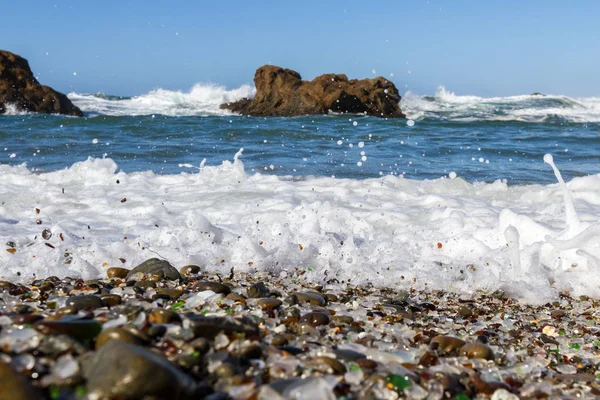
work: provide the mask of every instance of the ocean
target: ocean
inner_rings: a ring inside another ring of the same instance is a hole
[[[71,93],[67,96],[86,113],[84,118],[12,113],[0,116],[0,253],[0,279],[27,280],[35,276],[80,276],[86,279],[102,276],[111,265],[131,268],[152,256],[167,259],[177,268],[190,263],[227,273],[231,270],[266,270],[286,275],[292,269],[305,270],[304,278],[318,282],[342,285],[366,284],[450,290],[466,294],[501,290],[525,302],[540,303],[556,297],[562,292],[600,297],[600,98],[574,98],[557,95],[526,95],[491,98],[457,95],[443,88],[429,97],[406,92],[400,106],[409,119],[381,119],[357,115],[334,115],[281,118],[244,117],[218,109],[219,104],[254,94],[249,85],[231,91],[219,86],[199,84],[186,92],[159,90],[131,98]]]

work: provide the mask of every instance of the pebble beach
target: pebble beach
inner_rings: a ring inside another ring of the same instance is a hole
[[[232,272],[226,276],[208,272],[193,264],[176,268],[164,260],[150,259],[133,269],[109,268],[105,279],[88,280],[48,277],[25,283],[0,282],[0,399],[9,399],[377,399],[528,399],[547,398],[568,399],[593,398],[600,395],[600,349],[598,300],[583,296],[575,299],[564,292],[556,301],[536,307],[517,302],[502,292],[480,293],[471,297],[443,291],[402,290],[380,287],[359,287],[334,279],[317,284],[305,279],[303,271],[295,270],[277,274]]]

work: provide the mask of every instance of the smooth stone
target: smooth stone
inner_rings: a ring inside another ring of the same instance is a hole
[[[291,294],[284,299],[284,303],[289,306],[292,306],[298,304],[299,300],[296,294]]]
[[[443,354],[448,354],[456,352],[463,346],[464,346],[466,342],[458,338],[451,336],[442,335],[438,335],[431,340],[430,344],[430,348],[435,350],[436,349]]]
[[[65,320],[50,321],[46,320],[37,322],[34,326],[37,330],[45,334],[64,334],[72,337],[80,341],[86,341],[95,338],[102,330],[102,325],[96,321],[91,319],[75,319]]]
[[[271,310],[280,307],[283,303],[281,300],[272,298],[266,298],[262,299],[257,302],[258,306],[265,310]]]
[[[162,288],[160,287],[155,289],[158,294],[165,295],[169,295],[172,299],[176,300],[184,294],[185,292],[181,290],[169,288]]]
[[[109,307],[113,307],[121,304],[122,302],[122,297],[116,294],[105,294],[100,296],[105,305]]]
[[[238,293],[232,292],[225,297],[226,299],[241,303],[246,304],[246,297]]]
[[[139,346],[119,341],[109,341],[96,352],[86,373],[88,392],[90,398],[140,399],[146,397],[170,399],[176,400],[189,399],[206,395],[195,383],[193,379],[178,369],[164,357],[158,354]]]
[[[373,369],[377,368],[378,363],[375,361],[370,359],[364,358],[355,361],[358,366],[364,369]]]
[[[62,307],[56,310],[54,315],[60,317],[70,315],[74,315],[78,313],[78,309],[77,308],[72,306],[67,306],[69,307]]]
[[[129,279],[136,273],[141,273],[147,275],[158,275],[163,274],[164,278],[171,280],[177,280],[181,278],[181,276],[177,270],[167,261],[156,258],[152,258],[140,264],[131,270],[128,274],[126,278]]]
[[[260,359],[262,356],[262,349],[260,345],[256,344],[251,344],[246,347],[240,352],[240,356],[243,360]]]
[[[19,314],[21,315],[17,315],[13,320],[13,323],[17,325],[21,325],[28,324],[30,325],[44,319],[44,316],[40,314]]]
[[[260,282],[247,287],[246,294],[248,298],[264,298],[269,296],[270,290],[264,283]]]
[[[152,310],[148,316],[148,322],[155,324],[165,324],[180,323],[181,319],[180,315],[176,312],[172,310],[166,309],[157,308]]]
[[[105,305],[100,297],[95,295],[82,295],[78,296],[72,296],[68,298],[66,302],[66,306],[70,306],[74,307],[78,310],[95,310],[93,309],[104,307]]]
[[[108,269],[106,273],[108,278],[114,278],[125,279],[127,276],[130,270],[125,268],[117,267],[112,267]]]
[[[214,373],[217,377],[222,378],[228,378],[234,376],[236,373],[235,367],[232,363],[228,362],[222,362],[214,371]]]
[[[302,322],[296,325],[296,331],[298,335],[308,335],[317,336],[319,335],[319,331],[312,324],[308,322]]]
[[[127,330],[123,329],[119,327],[115,327],[102,330],[98,336],[96,340],[96,350],[100,349],[103,346],[112,341],[119,341],[139,345],[143,345],[144,341],[139,337]]]
[[[274,335],[271,341],[271,345],[276,347],[288,345],[289,341],[285,336],[281,335]]]
[[[186,265],[180,269],[180,274],[183,276],[189,276],[193,274],[198,274],[201,270],[200,266],[196,265]]]
[[[472,316],[473,314],[472,310],[467,306],[463,305],[460,305],[458,309],[458,315],[462,317],[463,318],[468,318]]]
[[[555,319],[566,317],[567,313],[565,310],[556,309],[558,310],[552,310],[550,313],[551,317]]]
[[[366,356],[362,353],[353,350],[345,349],[336,349],[332,351],[336,356],[337,358],[342,360],[351,362],[362,359],[366,358]]]
[[[140,280],[136,282],[135,281],[134,287],[140,288],[146,290],[150,288],[155,288],[157,287],[157,283],[155,281],[147,280]]]
[[[325,364],[329,366],[333,371],[335,374],[340,375],[346,373],[347,371],[346,367],[339,361],[333,358],[324,356],[320,356],[313,359],[313,363],[320,364]]]
[[[325,294],[325,295],[327,302],[338,302],[339,300],[338,296],[337,295],[328,293],[329,294]]]
[[[190,325],[195,337],[203,337],[209,339],[213,339],[219,333],[223,331],[225,335],[238,334],[243,334],[247,336],[258,336],[259,332],[258,326],[253,321],[246,317],[239,318],[229,317],[220,317],[212,316],[196,315],[189,317]]]
[[[203,291],[210,290],[216,293],[227,295],[231,292],[231,288],[224,284],[218,282],[208,281],[202,281],[196,282],[193,286],[193,290],[198,292]]]
[[[36,400],[42,398],[41,396],[33,387],[23,375],[15,371],[10,365],[0,361],[0,399],[11,400]]]
[[[326,301],[322,296],[312,293],[302,293],[298,292],[300,293],[294,293],[300,303],[308,302],[312,305],[319,306],[324,306],[326,305]]]
[[[199,337],[192,340],[189,344],[202,355],[207,353],[210,349],[210,341],[207,339],[203,337]]]
[[[462,346],[459,351],[459,355],[468,357],[469,358],[480,358],[488,360],[495,360],[495,355],[492,349],[488,346],[482,343],[476,343],[468,343]]]
[[[326,325],[330,323],[330,318],[327,314],[320,312],[310,312],[300,317],[300,322],[307,322],[314,326]]]

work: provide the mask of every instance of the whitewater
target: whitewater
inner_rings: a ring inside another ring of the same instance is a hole
[[[600,127],[600,99],[547,95],[527,95],[497,98],[458,95],[441,88],[433,97],[405,93],[401,105],[409,120],[389,120],[353,115],[307,116],[287,119],[242,117],[219,109],[219,104],[255,95],[251,85],[232,90],[216,85],[198,84],[188,91],[155,90],[140,96],[123,98],[101,94],[68,94],[85,113],[84,119],[19,113],[0,117],[0,279],[28,281],[37,276],[77,276],[86,279],[104,276],[110,266],[131,268],[151,257],[164,258],[177,267],[192,263],[227,275],[231,271],[269,271],[284,275],[298,268],[306,279],[325,284],[349,285],[368,284],[406,288],[451,290],[466,295],[501,290],[526,303],[544,303],[564,293],[600,297]]]

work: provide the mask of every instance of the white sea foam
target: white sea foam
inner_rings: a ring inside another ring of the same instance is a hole
[[[126,116],[149,115],[155,114],[171,116],[219,115],[232,115],[228,111],[218,108],[221,104],[238,100],[245,97],[254,97],[255,89],[251,86],[245,85],[233,90],[228,90],[222,86],[207,84],[196,84],[187,92],[156,89],[146,94],[130,98],[120,98],[112,96],[71,93],[67,96],[84,112],[115,116]]]
[[[408,92],[402,98],[401,107],[410,119],[435,119],[468,121],[489,120],[535,122],[545,122],[555,119],[570,122],[600,122],[600,98],[596,97],[582,98],[574,98],[558,95],[525,95],[502,97],[491,97],[487,98],[469,95],[458,95],[441,86],[434,96],[423,96]]]
[[[577,178],[565,184],[510,186],[503,182],[469,184],[460,178],[418,181],[391,176],[362,180],[315,177],[303,179],[246,173],[238,152],[233,162],[225,161],[220,165],[189,169],[183,163],[181,175],[157,175],[151,172],[122,173],[111,159],[89,159],[60,171],[38,174],[22,166],[0,165],[3,183],[0,192],[0,279],[28,279],[35,275],[78,275],[87,278],[103,276],[109,266],[133,267],[149,257],[164,257],[177,267],[192,263],[227,272],[233,266],[237,270],[288,270],[296,267],[307,271],[306,278],[317,281],[334,278],[355,284],[371,282],[375,284],[441,288],[465,293],[502,289],[524,301],[538,303],[556,297],[561,290],[600,297],[600,175]],[[44,240],[42,230],[48,229],[53,235]]]
[[[5,108],[4,114],[7,115],[25,115],[30,113],[28,112],[20,109],[14,104],[10,103],[6,103],[4,104]]]

